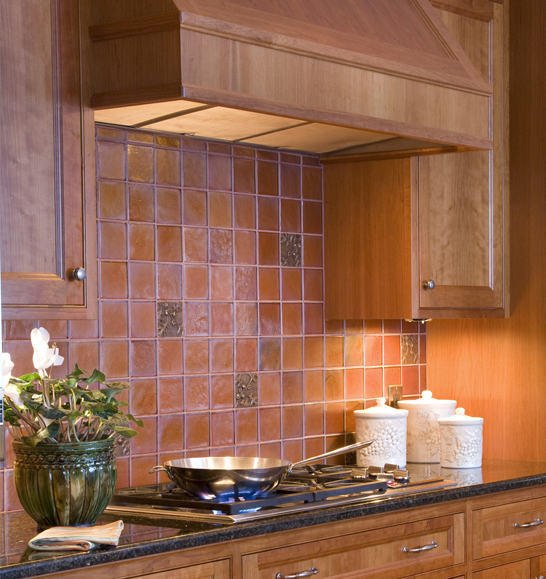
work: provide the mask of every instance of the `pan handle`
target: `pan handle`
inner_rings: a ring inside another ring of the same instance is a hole
[[[309,464],[315,463],[321,460],[342,454],[345,454],[354,450],[360,449],[369,446],[373,443],[373,439],[369,441],[359,442],[354,444],[336,449],[323,454],[319,455],[291,464],[289,468],[288,472],[290,472],[295,468]]]
[[[160,466],[155,466],[151,468],[148,472],[150,473],[148,474],[152,474],[163,471],[167,474],[168,478],[173,482],[175,482],[168,469],[163,466],[158,465]]]

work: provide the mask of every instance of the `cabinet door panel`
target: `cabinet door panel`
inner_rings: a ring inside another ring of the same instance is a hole
[[[493,192],[490,180],[492,153],[485,151],[420,157],[419,164],[418,220],[419,224],[419,308],[501,308],[503,303],[502,278],[498,278],[497,267],[499,261],[494,243],[494,222],[492,218]],[[424,282],[432,279],[435,284],[434,289],[425,289]],[[502,271],[502,255],[500,265]]]
[[[23,0],[16,2],[0,2],[1,31],[0,38],[0,151],[1,157],[0,177],[2,268],[2,303],[4,318],[75,318],[92,316],[96,307],[95,271],[96,267],[94,182],[93,175],[93,129],[92,112],[85,107],[80,48],[80,14],[77,0]],[[70,272],[80,267],[87,269],[88,281],[71,281]]]

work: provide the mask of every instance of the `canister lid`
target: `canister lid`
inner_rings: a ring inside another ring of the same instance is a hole
[[[432,407],[443,408],[457,405],[455,400],[441,400],[433,398],[431,390],[424,390],[421,394],[421,398],[412,400],[398,400],[398,408],[413,409],[417,407]]]
[[[408,416],[408,410],[396,409],[386,404],[386,398],[376,398],[377,405],[363,410],[354,410],[355,417],[374,419],[379,418],[403,418]]]
[[[458,425],[462,426],[473,425],[479,425],[484,423],[484,419],[480,417],[473,417],[465,415],[465,409],[460,407],[455,410],[455,415],[445,418],[439,418],[438,423],[442,425]]]

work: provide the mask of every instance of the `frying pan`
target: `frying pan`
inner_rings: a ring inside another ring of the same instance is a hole
[[[248,500],[263,496],[277,487],[288,474],[295,468],[320,461],[330,457],[350,452],[371,445],[373,441],[366,441],[339,448],[329,452],[294,463],[280,459],[249,457],[204,457],[172,460],[165,462],[164,466],[155,466],[149,472],[165,471],[168,477],[175,483],[191,495],[207,500],[218,499],[222,501],[233,500]]]

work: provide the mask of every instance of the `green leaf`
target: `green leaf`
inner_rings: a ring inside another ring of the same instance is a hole
[[[106,379],[104,374],[98,370],[94,368],[93,374],[88,378],[84,380],[83,381],[90,385],[94,383],[104,383]]]
[[[134,437],[137,433],[138,432],[130,428],[122,426],[114,426],[113,425],[112,430],[126,438],[130,438]]]
[[[68,376],[68,377],[78,379],[82,376],[86,374],[86,372],[85,372],[79,368],[78,364],[75,364],[75,370],[71,373]]]
[[[139,427],[143,427],[144,425],[143,421],[139,419],[137,419],[131,414],[127,414],[126,416],[131,420],[135,422]]]
[[[45,418],[54,420],[58,419],[62,419],[66,417],[69,413],[68,411],[62,409],[56,408],[48,408],[50,409],[45,409],[40,412],[41,416]]]
[[[45,428],[30,436],[26,437],[22,437],[22,441],[26,444],[30,446],[35,446],[41,441],[47,438],[55,438],[61,428],[58,422],[53,422]]]
[[[25,375],[24,375],[20,377],[19,378],[20,381],[29,383],[34,381],[36,380],[41,381],[41,377],[40,377],[39,373],[33,373]]]

